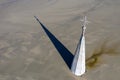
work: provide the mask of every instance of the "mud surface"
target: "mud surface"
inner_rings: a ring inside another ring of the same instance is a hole
[[[120,37],[119,38],[120,30],[120,0],[64,0],[0,0],[0,80],[119,80],[120,78],[119,74],[120,74]],[[77,77],[72,74],[67,65],[60,55],[60,49],[58,51],[45,32],[39,24],[35,19],[34,16],[37,16],[41,22],[56,38],[71,54],[74,55],[75,50],[80,37],[81,31],[81,25],[80,20],[85,14],[90,22],[87,26],[86,33],[86,62],[87,72],[81,77]]]

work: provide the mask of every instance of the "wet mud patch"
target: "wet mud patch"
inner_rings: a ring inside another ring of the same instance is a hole
[[[100,63],[102,63],[101,59],[103,55],[104,57],[106,55],[111,56],[115,56],[120,55],[120,50],[119,52],[120,44],[118,42],[110,44],[107,43],[109,43],[108,39],[107,41],[103,42],[103,44],[99,47],[95,49],[94,50],[91,56],[86,59],[86,65],[87,69],[89,69],[97,67],[101,65]]]

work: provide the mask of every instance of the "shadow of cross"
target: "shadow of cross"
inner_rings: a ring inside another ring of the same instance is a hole
[[[59,53],[67,65],[70,70],[73,59],[74,56],[73,55],[60,41],[46,28],[45,25],[42,24],[39,19],[35,16],[34,15],[35,18],[39,23],[49,38]]]

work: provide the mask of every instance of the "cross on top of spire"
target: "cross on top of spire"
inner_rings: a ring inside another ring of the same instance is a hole
[[[85,15],[82,20],[80,20],[82,23],[83,35],[85,32],[86,26],[89,22],[88,20],[87,22],[87,17]]]

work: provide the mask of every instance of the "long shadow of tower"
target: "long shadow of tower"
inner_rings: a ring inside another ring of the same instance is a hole
[[[46,28],[40,21],[36,16],[34,16],[35,18],[39,23],[43,29],[46,33],[49,38],[59,53],[67,65],[70,70],[71,66],[73,59],[74,56],[73,55],[60,41]]]

